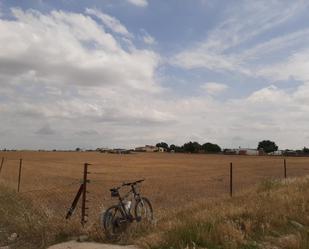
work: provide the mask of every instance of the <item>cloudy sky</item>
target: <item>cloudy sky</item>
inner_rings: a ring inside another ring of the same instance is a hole
[[[309,2],[305,0],[251,0],[89,0],[85,1],[63,0],[45,0],[11,1],[0,0],[0,148],[17,148],[44,149],[62,148],[131,147],[165,141],[169,143],[182,144],[187,141],[213,142],[225,147],[256,147],[259,140],[272,139],[282,148],[301,148],[309,144]]]

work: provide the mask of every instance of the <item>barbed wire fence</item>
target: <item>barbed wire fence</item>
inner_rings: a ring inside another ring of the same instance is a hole
[[[104,168],[104,163],[74,162],[65,162],[58,160],[49,160],[45,162],[39,159],[24,159],[20,158],[16,159],[0,157],[0,183],[16,191],[19,195],[27,197],[51,215],[57,216],[65,222],[68,213],[71,209],[72,219],[79,220],[82,226],[90,227],[98,223],[100,214],[105,209],[114,202],[110,196],[109,189],[120,184],[127,177],[143,178],[143,174],[124,167],[111,169]],[[279,179],[304,175],[309,173],[309,166],[304,162],[293,161],[293,165],[286,158],[279,158],[270,165],[253,162],[249,165],[247,161],[234,163],[226,163],[222,169],[210,168],[206,164],[195,170],[189,170],[181,165],[173,170],[173,174],[162,172],[158,177],[150,167],[148,173],[146,186],[143,190],[143,194],[150,197],[155,209],[157,217],[164,217],[166,210],[170,210],[194,201],[199,200],[224,196],[232,196],[245,190],[264,179],[271,178]],[[77,197],[81,191],[75,205],[74,201]],[[76,171],[80,172],[78,178]]]

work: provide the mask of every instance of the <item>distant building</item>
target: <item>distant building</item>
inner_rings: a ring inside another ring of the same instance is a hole
[[[131,152],[131,151],[126,149],[116,148],[117,149],[113,149],[109,151],[109,153],[118,154],[130,154]]]
[[[166,152],[167,151],[166,148],[160,147],[158,147],[158,152]]]
[[[244,149],[245,153],[245,155],[258,156],[260,152],[259,150],[255,149]]]
[[[96,151],[98,151],[102,153],[107,153],[111,150],[110,149],[105,147],[106,148],[102,147],[104,148],[97,148]]]
[[[240,148],[236,149],[225,149],[223,152],[223,154],[228,155],[242,155],[255,156],[264,155],[264,151],[262,150],[253,149],[249,148]]]
[[[98,151],[102,153],[106,153],[119,154],[127,154],[131,153],[131,150],[124,149],[118,148],[114,149],[104,148],[97,148],[96,151]]]
[[[278,156],[282,156],[283,155],[283,151],[279,150],[277,151],[273,151],[275,152],[268,153],[268,155]]]
[[[257,150],[259,149],[245,148],[241,148],[235,151],[239,152],[236,154],[241,155],[257,156],[261,156],[266,154],[264,152],[263,149]]]
[[[236,150],[234,149],[224,149],[223,154],[228,155],[237,155]]]
[[[284,156],[293,156],[297,157],[298,156],[305,156],[305,154],[301,151],[289,150],[285,150],[283,153]]]
[[[159,148],[155,146],[150,145],[146,145],[142,147],[139,147],[135,148],[135,151],[138,152],[158,152],[159,150]]]

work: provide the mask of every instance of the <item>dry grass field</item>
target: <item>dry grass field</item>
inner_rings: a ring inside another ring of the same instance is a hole
[[[50,208],[64,215],[71,203],[78,188],[83,170],[83,164],[87,162],[92,164],[89,168],[90,173],[89,195],[90,217],[97,218],[99,210],[102,206],[106,207],[113,201],[110,196],[109,188],[119,185],[123,182],[143,178],[147,179],[142,186],[142,193],[150,198],[158,216],[168,210],[174,210],[189,203],[206,198],[213,198],[229,195],[229,164],[233,161],[234,171],[234,192],[238,193],[247,189],[266,178],[283,178],[283,157],[236,156],[191,154],[149,153],[140,153],[125,155],[106,154],[94,152],[0,152],[0,158],[5,158],[0,180],[10,187],[16,189],[18,176],[19,158],[23,159],[21,187],[21,192],[31,197],[40,204],[47,204]],[[287,161],[287,173],[289,177],[305,175],[309,173],[309,158],[295,158],[289,157]]]
[[[110,196],[109,188],[119,185],[123,182],[143,178],[147,179],[142,185],[142,193],[151,199],[158,221],[157,226],[130,229],[123,243],[137,243],[143,248],[195,248],[195,243],[203,248],[256,248],[255,239],[264,243],[273,230],[279,231],[282,237],[296,232],[289,222],[292,220],[307,224],[307,208],[308,199],[307,190],[308,178],[301,180],[293,185],[293,181],[272,181],[283,178],[283,157],[266,157],[153,153],[141,153],[126,155],[105,154],[93,152],[31,152],[0,152],[0,159],[5,158],[0,176],[0,216],[5,214],[4,227],[0,224],[0,246],[6,245],[6,238],[13,232],[21,233],[21,239],[11,248],[44,248],[48,245],[68,239],[72,236],[87,232],[92,240],[105,240],[102,230],[98,227],[99,213],[115,201]],[[76,212],[71,221],[65,222],[65,215],[81,182],[84,162],[93,164],[89,167],[91,182],[88,186],[89,221],[83,230],[80,225],[80,212]],[[287,173],[289,177],[302,176],[309,174],[309,158],[291,158],[287,159]],[[295,233],[292,248],[308,248],[309,240],[304,233]],[[234,172],[234,193],[236,197],[232,199],[228,198],[229,190],[229,162],[233,162]],[[17,186],[19,158],[23,158],[20,194],[12,192]],[[245,218],[250,227],[244,232],[238,222]],[[226,236],[228,236],[234,244],[226,243]],[[298,247],[294,246],[296,240]],[[214,245],[225,245],[218,247]]]

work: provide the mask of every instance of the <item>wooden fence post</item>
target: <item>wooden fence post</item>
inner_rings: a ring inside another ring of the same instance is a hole
[[[233,165],[231,161],[230,166],[230,195],[232,198],[233,194]]]
[[[287,178],[287,170],[286,163],[286,159],[284,159],[284,178]]]
[[[88,214],[86,214],[86,209],[89,209],[86,206],[87,198],[86,200],[87,194],[87,183],[89,183],[88,176],[89,172],[88,171],[88,166],[91,164],[85,163],[84,166],[83,183],[82,200],[82,208],[81,223],[83,227],[87,221],[86,218],[87,216],[88,218]]]
[[[2,157],[0,168],[0,175],[1,173],[4,161],[4,157]]]
[[[22,164],[22,159],[20,159],[19,168],[18,182],[17,191],[18,193],[20,190],[20,186],[21,178]]]

